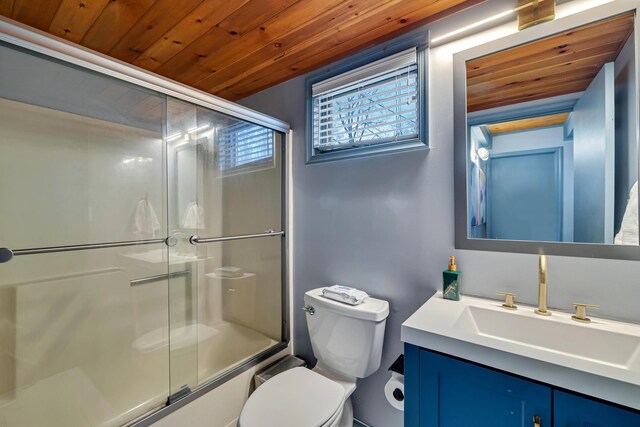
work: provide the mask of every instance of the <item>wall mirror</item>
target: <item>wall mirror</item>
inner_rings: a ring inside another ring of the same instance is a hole
[[[456,189],[456,248],[631,259],[640,259],[638,220],[638,49],[635,13],[636,2],[624,1],[598,7],[456,54],[454,58]]]

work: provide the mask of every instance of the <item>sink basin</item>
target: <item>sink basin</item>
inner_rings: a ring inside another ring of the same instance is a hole
[[[622,332],[612,328],[613,324],[595,319],[590,325],[584,325],[571,320],[571,323],[566,322],[566,316],[544,318],[529,311],[522,311],[515,313],[477,306],[467,306],[456,323],[455,327],[490,338],[506,341],[594,361],[624,368],[630,368],[640,346],[640,336]]]
[[[551,317],[545,317],[534,314],[533,307],[519,304],[518,310],[511,311],[502,308],[501,302],[466,296],[459,302],[444,300],[438,292],[403,324],[403,341],[411,343],[410,336],[417,331],[427,332],[510,353],[633,384],[640,385],[640,325],[595,318],[588,325],[571,320],[571,314],[555,311]]]

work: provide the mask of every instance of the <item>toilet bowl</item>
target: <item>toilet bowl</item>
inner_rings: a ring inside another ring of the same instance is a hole
[[[275,376],[266,382],[253,393],[243,408],[238,425],[240,427],[300,427],[304,426],[315,427],[341,427],[340,423],[347,397],[347,391],[340,384],[306,368],[298,367],[284,372]]]
[[[322,287],[306,293],[304,298],[307,323],[313,350],[318,362],[313,370],[299,367],[286,371],[271,378],[258,388],[249,398],[243,408],[238,423],[238,427],[352,427],[353,415],[350,397],[356,387],[356,380],[373,374],[380,366],[385,325],[389,310],[388,302],[368,297],[361,305],[353,306],[325,298],[322,294]]]

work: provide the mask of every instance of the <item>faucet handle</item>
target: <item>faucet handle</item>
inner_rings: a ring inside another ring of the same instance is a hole
[[[505,297],[505,301],[502,305],[503,308],[511,310],[516,310],[517,306],[514,304],[516,295],[512,293],[500,292],[496,292],[497,295],[500,295]]]
[[[579,322],[588,323],[592,320],[586,316],[586,312],[587,308],[594,309],[599,309],[599,306],[590,304],[577,303],[573,303],[573,305],[576,309],[576,314],[572,315],[572,319]]]

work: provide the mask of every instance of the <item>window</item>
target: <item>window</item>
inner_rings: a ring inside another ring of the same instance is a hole
[[[273,130],[255,125],[246,123],[238,123],[219,130],[218,147],[218,166],[221,171],[229,171],[273,164]]]
[[[423,138],[425,131],[421,118],[422,107],[424,98],[419,53],[415,47],[311,84],[311,127],[310,144],[306,161],[313,162],[364,155],[410,148],[426,148]]]

